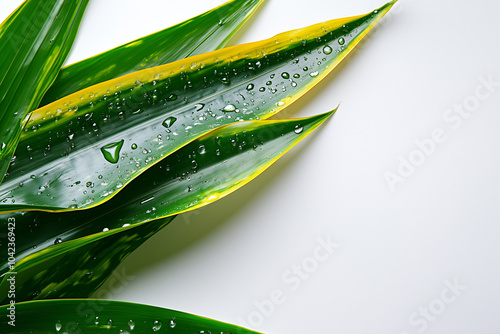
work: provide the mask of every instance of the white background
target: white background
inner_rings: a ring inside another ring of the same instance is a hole
[[[124,261],[117,272],[128,275],[122,286],[108,284],[99,291],[110,299],[130,301],[176,309],[250,327],[266,333],[500,333],[500,207],[497,202],[500,197],[500,45],[498,41],[500,2],[489,0],[400,0],[386,19],[353,56],[308,94],[284,112],[288,118],[324,113],[342,102],[337,115],[253,182],[223,200],[175,220]],[[187,19],[223,2],[212,0],[181,0],[101,1],[91,0],[68,64]],[[268,0],[230,44],[261,40],[280,32],[339,17],[366,13],[384,4],[377,0],[310,0],[306,1]],[[332,254],[322,253],[322,261],[312,260],[320,238],[338,243]],[[397,176],[403,160],[416,162],[392,188],[386,178],[389,172]],[[2,20],[22,1],[2,0],[0,14]],[[290,271],[295,264],[311,271],[301,278]],[[458,120],[454,105],[465,105],[469,110]],[[428,145],[434,131],[442,132],[440,144]],[[283,294],[279,304],[267,301],[278,290]],[[497,83],[490,92],[480,79]],[[426,156],[415,142],[428,143]],[[459,285],[457,292],[449,289],[449,284]]]

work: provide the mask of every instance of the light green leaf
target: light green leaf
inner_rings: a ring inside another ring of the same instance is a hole
[[[89,0],[27,0],[4,21],[0,27],[0,183],[3,178],[16,148],[23,127],[27,120],[27,114],[37,107],[43,96],[55,78],[70,50],[86,7]]]

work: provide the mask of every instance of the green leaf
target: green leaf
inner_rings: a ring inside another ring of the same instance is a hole
[[[16,148],[23,127],[27,120],[27,114],[37,107],[43,96],[55,78],[70,50],[86,7],[89,0],[27,0],[10,15],[0,26],[0,54],[2,58],[0,62],[0,183],[3,178]]]
[[[120,249],[124,248],[132,235],[142,235],[133,231],[149,222],[199,208],[223,197],[239,188],[254,178],[326,120],[333,112],[304,119],[278,121],[274,120],[237,122],[217,129],[197,139],[161,161],[128,185],[123,191],[104,204],[87,210],[58,213],[41,212],[37,211],[5,214],[0,221],[6,231],[8,221],[15,221],[16,231],[16,265],[11,271],[17,272],[16,301],[68,297],[83,297],[93,286],[85,285],[87,272],[92,271],[92,284],[97,288],[107,276],[96,270],[89,269],[95,265],[103,266],[101,262],[93,258],[95,244],[81,250],[86,245],[101,240],[108,245],[112,242],[103,239],[130,230],[118,237],[121,241],[116,243]],[[6,296],[9,286],[7,279],[9,268],[6,245],[0,251],[1,260],[0,273],[5,276],[0,286],[0,296]],[[107,268],[120,263],[110,256]],[[111,250],[109,254],[120,254]],[[64,271],[59,270],[64,263]],[[82,282],[83,288],[76,282]],[[5,298],[1,303],[8,302]]]
[[[268,118],[303,95],[323,78],[351,51],[393,4],[392,2],[375,11],[361,16],[329,21],[278,35],[268,40],[236,46],[137,72],[90,87],[34,111],[17,150],[16,157],[0,190],[0,209],[4,211],[30,210],[64,211],[94,207],[116,195],[123,187],[166,156],[213,129],[237,121]]]
[[[9,310],[7,306],[0,307],[1,312],[4,316],[0,318],[0,332],[5,333],[19,334],[38,333],[83,333],[87,334],[96,333],[130,333],[139,334],[144,333],[165,332],[181,334],[204,333],[258,333],[241,327],[178,311],[145,305],[125,302],[89,299],[72,299],[68,300],[50,300],[26,302],[15,305],[15,327],[8,324],[10,319],[4,315],[9,314]]]
[[[205,13],[161,31],[138,39],[103,53],[63,68],[52,85],[43,98],[40,106],[43,106],[68,95],[88,87],[129,73],[147,68],[164,64],[190,56],[212,51],[223,47],[227,42],[256,10],[264,0],[233,0]]]

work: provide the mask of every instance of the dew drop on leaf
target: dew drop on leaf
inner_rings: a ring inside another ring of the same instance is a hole
[[[248,90],[252,90],[254,88],[254,84],[248,84],[246,88]]]
[[[101,146],[101,151],[104,157],[108,162],[113,163],[117,163],[119,159],[119,154],[125,140],[121,140],[121,141],[108,144],[102,147]]]
[[[135,327],[135,322],[133,320],[130,320],[129,319],[128,324],[130,328],[130,330],[133,330]]]
[[[333,50],[332,49],[329,45],[327,45],[323,47],[323,53],[329,55],[327,54],[331,54]]]
[[[177,118],[171,116],[171,117],[166,118],[163,122],[162,125],[167,128],[169,128],[174,124],[177,119]]]
[[[137,145],[138,144],[134,143],[131,145],[131,149],[135,149],[133,150],[137,149]]]
[[[345,39],[342,37],[341,36],[338,40],[339,45],[344,45],[345,43]]]
[[[176,325],[175,318],[174,318],[170,320],[169,324],[171,328],[174,328]]]
[[[297,124],[295,127],[294,132],[297,134],[299,134],[303,132],[303,127],[301,125]]]
[[[54,242],[54,244],[58,244],[62,243],[62,239],[60,238],[56,238]]]
[[[156,320],[157,321],[154,321],[152,329],[154,330],[152,331],[159,331],[161,329],[162,323],[160,321]]]
[[[199,103],[194,106],[197,112],[198,111],[199,111],[203,109],[205,105],[206,104],[200,103]]]
[[[281,74],[282,78],[287,79],[291,78],[290,77],[289,73],[285,72],[284,72]]]
[[[317,77],[319,73],[318,71],[314,71],[316,72],[311,72],[310,75],[312,77]]]
[[[55,327],[56,331],[60,332],[59,331],[62,329],[62,325],[59,320],[55,325]]]
[[[198,149],[199,154],[204,154],[206,153],[206,149],[204,145],[200,145]]]
[[[226,105],[223,109],[223,111],[228,112],[232,112],[236,111],[236,107],[232,104],[230,104]]]

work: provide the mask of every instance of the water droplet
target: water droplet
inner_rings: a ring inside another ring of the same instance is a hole
[[[225,106],[222,110],[226,112],[232,112],[236,111],[236,107],[232,104],[229,104]]]
[[[19,187],[23,187],[24,183],[22,182],[20,182],[19,185]]]
[[[162,125],[167,128],[169,128],[174,124],[177,119],[176,118],[171,116],[171,117],[166,118],[163,122]]]
[[[310,75],[312,77],[317,77],[319,73],[318,71],[314,71],[316,72],[311,72]]]
[[[131,145],[131,149],[135,150],[136,148],[137,150],[137,146],[138,147],[136,143],[134,143]]]
[[[297,85],[298,84],[294,81],[291,82],[292,87],[296,87]]]
[[[4,143],[3,141],[0,147],[0,152],[3,152],[4,148],[5,150],[6,145],[5,141]]]
[[[254,89],[254,84],[248,84],[246,88],[247,90],[251,90]]]
[[[303,127],[301,125],[297,124],[295,127],[294,132],[297,134],[299,134],[303,132]]]
[[[272,81],[268,81],[267,80],[266,85],[271,85],[272,83]]]
[[[152,331],[159,331],[161,329],[162,323],[160,321],[156,320],[157,321],[154,321],[152,329],[154,330]]]
[[[303,39],[301,42],[304,47],[307,43],[307,40]]]
[[[204,145],[200,145],[198,149],[199,154],[204,154],[206,153],[206,149]]]
[[[55,327],[56,331],[60,331],[62,329],[62,325],[59,320],[55,325]]]
[[[62,239],[60,238],[56,238],[54,242],[54,244],[58,244],[62,243]]]
[[[103,179],[103,175],[99,175],[98,178],[99,179]]]
[[[35,179],[37,177],[35,175],[31,175],[30,177],[31,179]]]
[[[113,323],[112,319],[108,319],[108,321],[106,325],[106,326],[109,330],[112,326],[112,322]]]
[[[94,183],[93,183],[89,181],[89,182],[86,183],[86,187],[91,188],[95,187],[94,186]]]
[[[308,71],[309,69],[307,66],[303,68],[303,71]]]
[[[169,325],[172,329],[173,328],[177,325],[176,324],[175,318],[174,318],[170,320]]]
[[[341,36],[338,40],[339,45],[344,45],[345,43],[345,39],[342,37]]]
[[[287,79],[291,78],[290,77],[289,73],[285,72],[284,72],[281,74],[282,78]]]
[[[95,318],[94,324],[95,322],[95,325],[98,325],[99,323],[99,318],[97,315]]]
[[[104,227],[102,231],[105,232],[109,231],[109,228],[106,227],[105,229]]]
[[[198,104],[197,104],[194,106],[197,112],[198,111],[199,111],[203,109],[205,105],[206,104],[200,103]]]
[[[102,147],[101,146],[101,151],[104,157],[108,162],[113,163],[117,163],[119,159],[119,154],[125,140],[121,140],[121,141],[108,144]]]
[[[173,101],[177,99],[177,95],[175,94],[170,94],[168,98],[169,101]]]
[[[329,45],[327,45],[323,47],[323,53],[329,55],[327,54],[331,54],[333,50],[332,49]]]
[[[266,90],[264,89],[266,88],[263,87],[259,88],[260,93],[261,92],[264,92]]]
[[[295,78],[300,78],[300,74],[296,73],[292,76]]]
[[[133,320],[130,320],[129,319],[128,324],[130,328],[130,330],[133,330],[135,327],[135,322]]]

